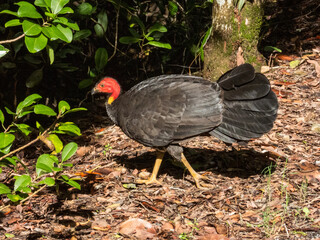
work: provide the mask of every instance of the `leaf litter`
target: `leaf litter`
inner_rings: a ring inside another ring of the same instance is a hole
[[[185,143],[186,156],[196,170],[208,177],[212,188],[204,189],[197,189],[192,178],[182,166],[166,156],[159,173],[160,186],[154,185],[149,186],[136,184],[138,178],[148,178],[152,170],[155,158],[155,150],[144,146],[126,137],[117,126],[105,124],[108,120],[106,114],[101,108],[77,120],[82,129],[88,129],[78,140],[79,148],[75,157],[71,159],[75,167],[69,174],[81,178],[81,191],[61,185],[58,196],[54,189],[48,188],[38,193],[23,204],[19,205],[10,204],[6,199],[1,199],[1,205],[10,205],[1,214],[0,239],[5,239],[5,234],[11,234],[20,239],[187,239],[316,239],[320,237],[320,136],[313,126],[320,124],[320,88],[317,65],[314,61],[319,61],[319,54],[311,61],[305,61],[293,69],[289,67],[289,62],[284,62],[277,68],[271,68],[266,74],[271,81],[273,91],[277,93],[280,105],[279,114],[272,131],[260,138],[243,145],[239,144],[228,146],[217,139],[208,137],[197,137]]]

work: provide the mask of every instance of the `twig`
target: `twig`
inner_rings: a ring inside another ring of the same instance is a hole
[[[33,196],[42,190],[46,187],[47,187],[47,185],[43,185],[43,186],[33,193],[26,198],[20,201],[20,205],[21,204],[26,201],[33,197]],[[2,211],[7,208],[11,206],[9,205],[7,205],[2,207],[1,206],[0,211]]]
[[[5,44],[9,43],[14,42],[24,37],[25,36],[24,32],[23,34],[13,39],[1,41],[0,40],[0,44]]]
[[[118,8],[116,18],[116,27],[115,32],[116,30],[115,34],[115,38],[114,49],[113,53],[109,59],[108,61],[110,61],[115,55],[117,50],[118,38],[118,26],[119,14],[120,8]]]
[[[46,129],[43,133],[33,140],[17,149],[16,149],[1,157],[0,156],[0,161],[5,158],[14,154],[15,153],[20,151],[31,145],[41,139],[41,137],[45,136],[51,129],[52,128],[56,125],[57,121],[59,120],[61,116],[60,117],[60,112],[56,119],[51,125],[50,127]]]

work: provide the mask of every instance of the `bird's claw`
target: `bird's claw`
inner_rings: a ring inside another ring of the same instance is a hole
[[[146,180],[141,179],[137,179],[136,182],[139,184],[147,184],[147,185],[151,184],[162,185],[161,182],[159,182],[156,178],[152,178],[152,177]]]
[[[201,175],[197,173],[193,175],[194,180],[196,184],[197,188],[202,189],[212,188],[213,186],[209,184],[201,183],[201,181],[206,180],[204,181],[209,181],[209,178],[203,175]]]

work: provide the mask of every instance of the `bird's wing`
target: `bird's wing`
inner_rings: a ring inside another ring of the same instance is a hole
[[[178,141],[210,131],[215,127],[220,124],[222,117],[222,106],[219,86],[201,78],[188,76],[174,75],[162,76],[142,82],[121,96],[117,104],[117,123],[128,136],[148,146],[165,146],[174,141]]]

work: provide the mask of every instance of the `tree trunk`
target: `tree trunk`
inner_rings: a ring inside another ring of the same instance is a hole
[[[259,72],[263,59],[262,55],[258,52],[257,48],[260,30],[262,22],[263,12],[260,1],[253,1],[253,4],[247,0],[243,8],[240,12],[234,5],[232,0],[215,0],[213,6],[213,26],[212,35],[205,49],[204,68],[203,73],[206,78],[213,80],[217,80],[219,76],[231,68],[245,62],[251,63]]]

